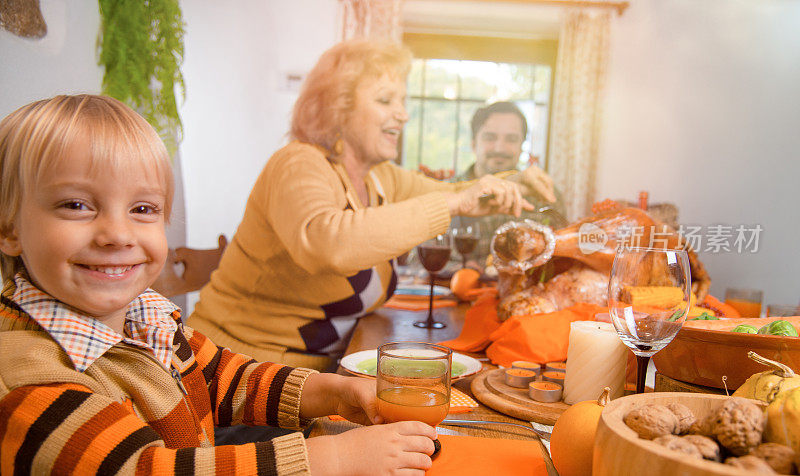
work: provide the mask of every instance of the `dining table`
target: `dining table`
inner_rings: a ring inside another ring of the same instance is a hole
[[[421,319],[427,311],[410,311],[383,307],[372,313],[360,318],[354,330],[344,355],[366,350],[375,349],[384,343],[404,341],[437,343],[455,338],[459,335],[464,324],[464,315],[470,304],[462,302],[455,306],[435,309],[435,319],[444,323],[446,327],[439,329],[426,329],[413,326],[413,322]],[[514,418],[494,410],[475,399],[479,406],[468,412],[449,415],[443,424],[436,427],[438,434],[539,441],[549,475],[557,475],[544,442],[549,436],[548,427],[540,425],[536,428],[531,422]],[[310,437],[337,434],[358,427],[355,423],[339,419],[326,418],[318,418],[311,427]],[[474,398],[469,385],[477,373],[453,381],[451,386]],[[482,367],[481,372],[498,368],[489,361],[483,353],[459,352],[481,361]],[[346,375],[352,374],[340,365],[336,373]],[[462,421],[457,425],[445,423],[452,418]]]

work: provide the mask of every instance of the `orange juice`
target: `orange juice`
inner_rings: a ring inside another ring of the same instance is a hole
[[[733,307],[740,313],[741,317],[745,317],[754,318],[760,317],[761,309],[761,304],[762,303],[730,298],[725,299],[725,303]]]
[[[395,387],[384,389],[378,393],[377,408],[378,412],[387,422],[410,421],[420,421],[436,427],[445,418],[449,409],[448,397],[443,393],[431,389],[414,387]]]

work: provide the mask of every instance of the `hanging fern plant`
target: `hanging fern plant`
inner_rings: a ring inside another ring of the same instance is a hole
[[[98,41],[99,64],[105,68],[102,89],[103,93],[121,100],[135,109],[157,130],[173,157],[182,136],[182,124],[177,108],[176,89],[179,89],[182,98],[186,92],[180,67],[183,59],[184,48],[183,44],[184,24],[178,0],[99,0],[101,26]]]

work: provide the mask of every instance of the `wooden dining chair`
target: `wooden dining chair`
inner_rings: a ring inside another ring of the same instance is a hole
[[[220,234],[218,238],[218,248],[212,249],[196,249],[180,247],[174,249],[170,248],[165,266],[158,278],[151,287],[161,294],[167,297],[172,297],[198,290],[204,286],[210,279],[210,275],[217,267],[228,241],[224,234]]]

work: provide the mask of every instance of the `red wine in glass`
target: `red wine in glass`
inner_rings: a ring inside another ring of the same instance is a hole
[[[465,268],[468,255],[474,251],[479,242],[479,236],[476,228],[470,225],[456,228],[452,230],[454,246],[462,258],[462,268]]]
[[[424,321],[418,321],[414,322],[414,326],[422,328],[433,328],[437,329],[445,327],[446,324],[433,320],[433,302],[435,278],[437,272],[443,269],[446,265],[449,259],[451,251],[449,235],[438,235],[438,236],[421,244],[416,248],[422,265],[429,272],[430,278],[430,288],[428,318]]]
[[[478,243],[478,238],[473,236],[456,236],[454,240],[456,249],[462,257],[462,267],[466,267],[467,256],[474,251]]]

